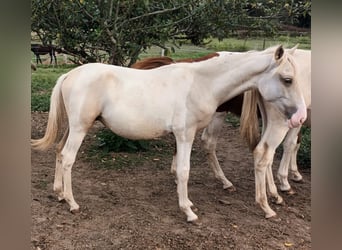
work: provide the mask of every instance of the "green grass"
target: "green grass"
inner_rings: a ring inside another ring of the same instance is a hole
[[[263,50],[269,47],[281,44],[286,48],[290,48],[299,43],[299,48],[304,49],[311,49],[311,38],[307,36],[303,37],[280,36],[275,38],[266,38],[262,39],[258,38],[250,38],[244,39],[230,38],[219,41],[216,39],[212,39],[210,43],[205,47],[215,50],[241,51],[240,52],[251,50]]]
[[[240,126],[240,117],[237,116],[229,112],[228,111],[225,121],[229,123],[234,127],[236,128]]]
[[[273,38],[267,38],[263,39],[259,38],[253,38],[253,37],[244,39],[232,38],[227,38],[220,41],[217,39],[213,38],[205,40],[205,45],[196,47],[192,45],[185,42],[182,46],[178,48],[173,46],[172,44],[167,44],[167,46],[170,50],[168,55],[169,56],[176,60],[186,58],[197,58],[208,54],[215,51],[225,51],[242,52],[252,50],[262,50],[269,47],[281,44],[286,48],[290,48],[298,44],[300,49],[311,49],[311,36],[287,36],[283,35]],[[161,48],[153,46],[145,52],[141,54],[139,58],[141,59],[149,57],[161,56]],[[171,50],[171,48],[172,47],[175,49]]]
[[[212,52],[215,51],[204,47],[198,47],[191,45],[187,44],[183,44],[180,48],[174,48],[173,52],[171,49],[169,50],[169,54],[164,54],[171,57],[176,60],[186,58],[197,58],[208,54]],[[162,51],[159,47],[153,46],[145,52],[141,54],[140,54],[139,58],[142,59],[150,57],[156,57],[161,56],[161,51]],[[171,48],[172,44],[168,44],[166,47]]]
[[[38,65],[37,70],[32,72],[31,79],[31,111],[49,111],[49,106],[50,98],[52,90],[59,76],[67,72],[76,65],[69,66],[71,65],[65,66],[46,66]]]
[[[217,39],[212,39],[208,40],[208,43],[205,47],[208,49],[218,51],[222,50],[231,51],[235,51],[242,52],[250,50],[262,50],[269,47],[281,44],[286,48],[290,48],[294,46],[299,43],[299,48],[304,49],[311,49],[311,38],[307,36],[294,37],[290,36],[280,36],[275,38],[267,38],[263,39],[257,38],[239,39],[235,38],[228,38],[221,41]]]

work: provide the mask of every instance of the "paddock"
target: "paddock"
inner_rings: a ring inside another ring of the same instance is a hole
[[[191,170],[189,182],[189,196],[194,202],[201,220],[197,225],[187,223],[178,208],[174,177],[170,172],[174,139],[171,135],[160,139],[170,151],[156,147],[147,152],[137,153],[115,153],[89,160],[90,149],[97,141],[95,134],[103,126],[97,122],[86,137],[77,157],[77,163],[73,171],[73,180],[76,198],[83,205],[78,215],[68,212],[67,203],[59,203],[52,189],[55,167],[55,153],[53,148],[45,152],[32,150],[32,202],[31,206],[32,222],[32,246],[42,249],[227,249],[310,249],[312,245],[311,240],[311,174],[309,166],[299,166],[304,178],[304,183],[290,183],[297,193],[293,195],[283,194],[285,205],[280,206],[272,204],[279,217],[277,221],[264,219],[263,212],[255,203],[255,191],[253,158],[246,145],[240,137],[238,128],[226,123],[221,132],[218,143],[218,158],[226,176],[234,181],[236,192],[230,193],[222,189],[222,184],[216,180],[208,164],[205,152],[201,147],[200,137],[201,133],[197,133],[191,157]],[[47,113],[32,113],[32,137],[37,138],[43,136],[47,120]],[[108,169],[104,167],[105,161],[120,162],[121,168]],[[274,174],[279,164],[281,154],[277,153],[274,160]],[[132,158],[136,159],[133,163]]]

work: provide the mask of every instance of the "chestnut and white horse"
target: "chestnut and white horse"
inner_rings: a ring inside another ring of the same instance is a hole
[[[98,63],[87,64],[78,67],[59,77],[52,92],[47,129],[43,138],[31,141],[33,148],[44,150],[50,147],[55,141],[66,113],[69,128],[64,132],[64,136],[57,146],[56,167],[54,189],[60,200],[65,199],[69,205],[71,211],[77,211],[79,206],[74,199],[72,191],[71,170],[80,146],[88,130],[97,118],[116,134],[131,139],[150,139],[161,136],[167,133],[173,133],[176,139],[177,151],[175,159],[179,208],[187,215],[187,221],[194,221],[198,218],[191,208],[193,204],[188,197],[187,185],[189,176],[191,150],[196,131],[207,126],[215,113],[217,107],[229,99],[247,90],[255,88],[259,91],[264,99],[275,104],[278,110],[287,117],[282,120],[291,128],[299,126],[305,121],[307,114],[303,95],[297,80],[297,64],[292,54],[295,50],[289,52],[284,50],[281,45],[258,52],[234,53],[220,52],[218,56],[201,62],[172,64],[167,66],[149,70],[140,70]],[[259,197],[261,202],[268,206],[266,197]],[[260,175],[265,175],[267,171],[260,171]]]
[[[251,150],[253,151],[259,142],[259,126],[257,114],[257,104],[259,108],[263,122],[263,133],[255,160],[256,167],[259,161],[270,169],[266,172],[267,182],[271,195],[276,198],[276,203],[280,203],[283,201],[275,186],[271,168],[273,159],[269,157],[261,160],[258,158],[273,155],[275,150],[284,138],[283,130],[288,130],[287,134],[283,143],[284,147],[282,159],[279,167],[277,176],[280,182],[280,190],[292,193],[293,191],[288,181],[288,173],[290,168],[291,179],[295,181],[301,181],[302,177],[298,170],[296,158],[297,158],[297,152],[300,146],[300,141],[298,137],[300,133],[300,126],[296,128],[288,129],[287,125],[283,123],[283,114],[279,113],[274,104],[265,102],[259,94],[257,90],[250,90],[231,99],[222,104],[218,107],[214,116],[208,127],[204,129],[202,136],[204,147],[208,153],[209,164],[213,170],[216,178],[223,183],[223,188],[232,191],[236,190],[232,183],[227,179],[222,170],[217,159],[216,152],[217,140],[225,119],[226,112],[230,112],[241,117],[241,133],[248,143]],[[301,86],[308,112],[310,115],[311,107],[311,51],[297,49],[293,55],[298,64],[299,83]],[[191,59],[182,59],[175,61],[168,57],[159,57],[149,58],[139,61],[131,66],[132,68],[146,69],[150,69],[181,62],[197,62],[219,55],[214,53],[199,58]],[[276,214],[266,209],[266,217],[269,218]],[[261,144],[269,144],[268,152],[264,152]],[[259,187],[259,179],[256,177],[256,187]],[[310,118],[305,123],[309,126]],[[170,171],[175,172],[174,165]]]

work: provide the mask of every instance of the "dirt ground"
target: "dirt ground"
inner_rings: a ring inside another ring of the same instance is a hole
[[[86,138],[79,152],[72,174],[74,196],[81,208],[78,214],[69,213],[67,204],[58,201],[52,189],[54,176],[55,156],[53,148],[46,152],[32,151],[32,195],[31,212],[32,216],[31,239],[31,249],[94,249],[98,250],[115,249],[265,249],[311,249],[311,187],[310,168],[303,166],[300,170],[304,178],[302,183],[290,183],[297,193],[293,195],[282,194],[286,204],[282,206],[271,204],[281,220],[266,220],[262,209],[255,203],[254,192],[254,176],[252,155],[239,136],[238,129],[229,124],[222,130],[218,145],[218,157],[225,175],[234,183],[237,190],[231,193],[223,189],[221,183],[216,180],[207,162],[205,154],[200,145],[199,133],[197,134],[192,153],[190,178],[188,186],[190,199],[195,205],[201,223],[197,225],[186,222],[186,217],[179,209],[174,178],[170,171],[172,155],[165,156],[166,160],[152,157],[142,160],[138,167],[134,164],[124,168],[100,168],[86,157],[87,149],[92,143],[94,133],[102,125],[96,124]],[[47,119],[47,113],[32,113],[32,138],[39,138],[43,136]],[[274,165],[274,173],[279,163],[280,156],[276,154]],[[171,135],[162,139],[174,143]]]

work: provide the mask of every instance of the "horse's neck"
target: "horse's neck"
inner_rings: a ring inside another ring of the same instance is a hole
[[[267,69],[270,63],[271,58],[271,54],[267,54],[258,52],[248,53],[236,53],[220,52],[220,56],[200,63],[199,66],[199,70],[201,73],[208,81],[206,84],[210,85],[211,93],[215,98],[219,105],[239,94],[240,94],[249,89],[257,88],[257,81],[261,73]]]
[[[302,92],[304,96],[305,102],[307,106],[311,106],[311,51],[307,50],[296,49],[294,56],[296,60],[298,67],[298,75],[297,73],[298,83],[300,84]]]

